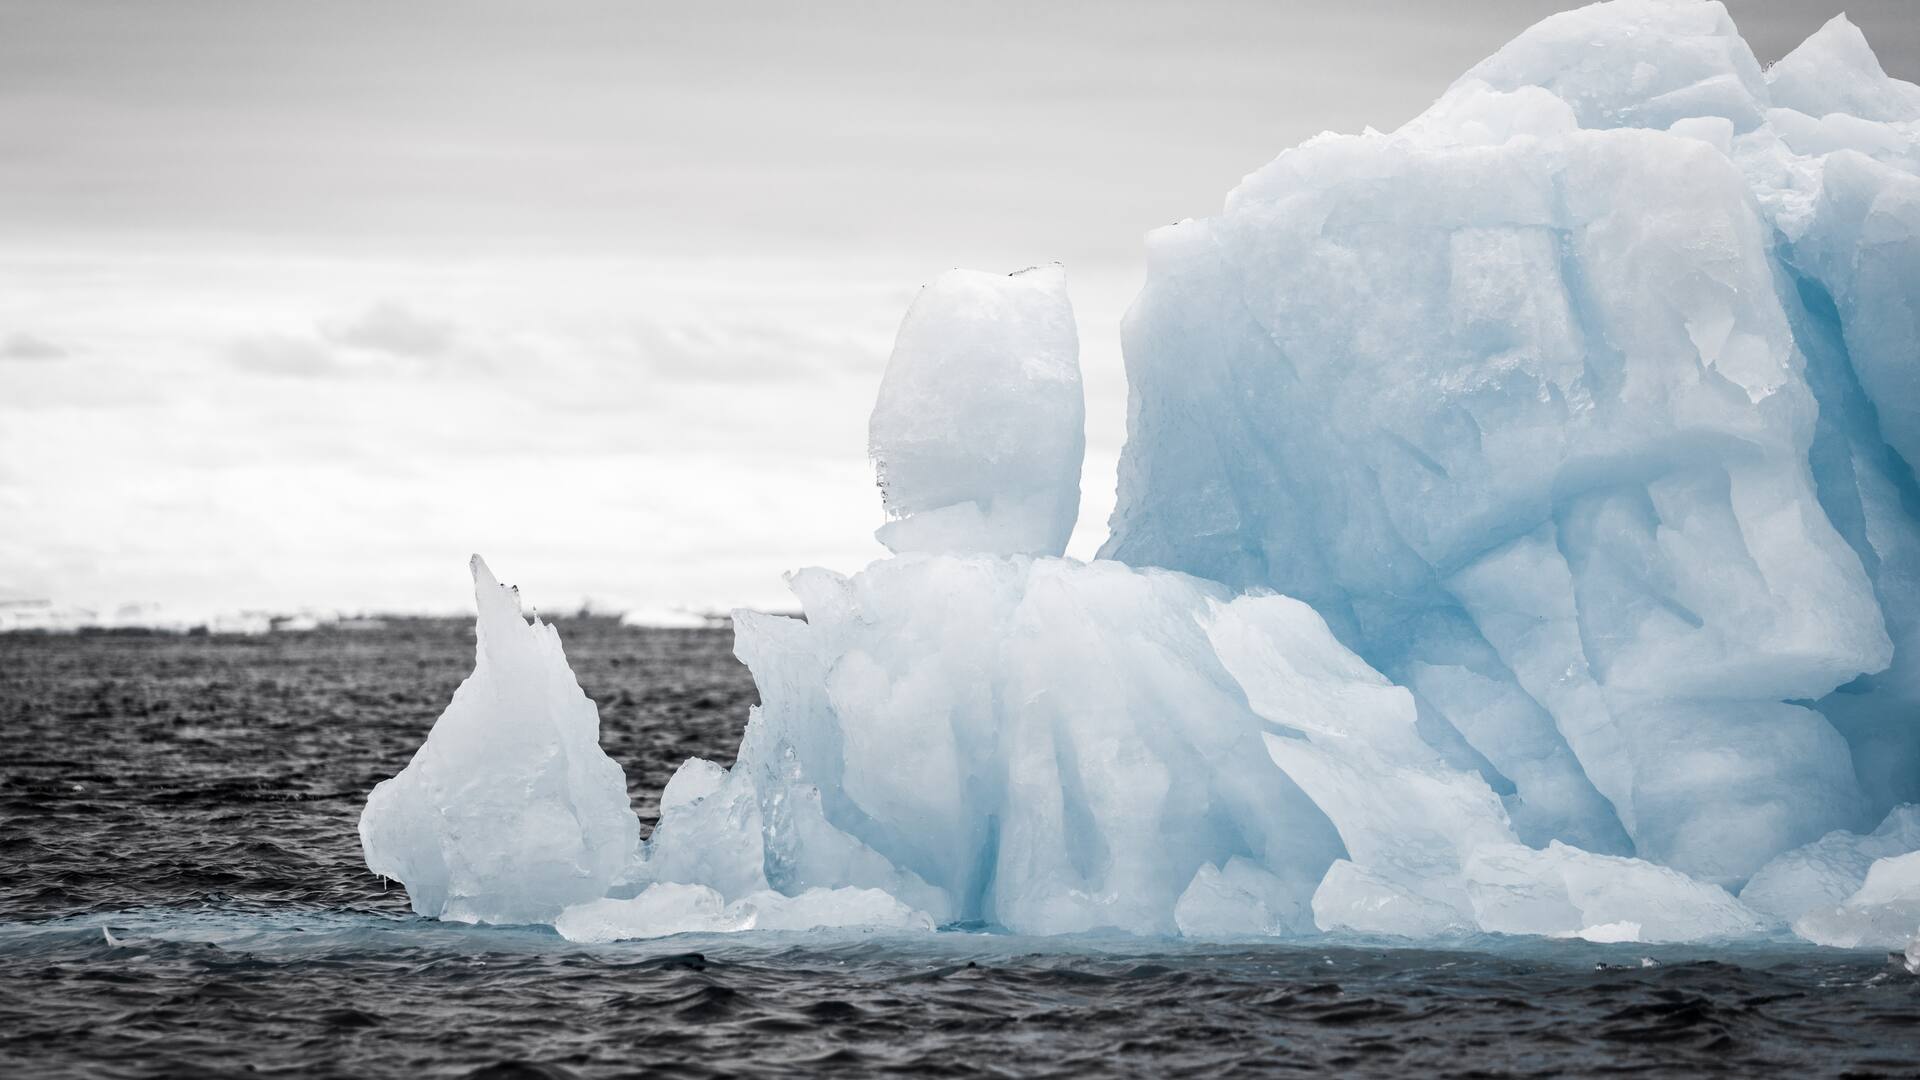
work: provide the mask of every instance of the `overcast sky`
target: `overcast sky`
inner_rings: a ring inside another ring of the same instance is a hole
[[[1009,271],[1051,259],[1065,263],[1080,322],[1089,402],[1089,474],[1074,554],[1089,555],[1103,537],[1125,417],[1117,320],[1141,281],[1143,232],[1215,210],[1240,176],[1317,131],[1399,126],[1479,58],[1561,3],[903,3],[508,3],[0,0],[0,596],[96,607],[143,601],[193,609],[455,610],[466,604],[465,556],[476,549],[541,607],[786,605],[781,572],[812,563],[852,571],[882,553],[870,535],[882,518],[865,455],[865,421],[893,333],[917,286],[952,265]],[[1730,6],[1763,61],[1775,59],[1843,6],[1834,0],[1732,2]],[[1920,11],[1911,0],[1845,5],[1895,75],[1920,75]]]

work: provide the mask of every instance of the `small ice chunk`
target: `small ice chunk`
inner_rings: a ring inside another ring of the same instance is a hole
[[[954,269],[924,288],[902,323],[870,423],[870,451],[890,522],[875,535],[893,551],[1062,554],[1077,517],[1084,442],[1084,410],[1075,324],[1062,269],[1055,264],[1006,276]]]
[[[1920,851],[1874,861],[1861,888],[1835,908],[1812,911],[1792,924],[1796,934],[1817,944],[1845,948],[1872,947],[1910,950],[1910,944],[1920,933]]]
[[[1491,932],[1586,937],[1634,926],[1635,941],[1668,942],[1735,939],[1763,930],[1766,922],[1718,885],[1696,880],[1676,870],[1641,859],[1598,855],[1553,841],[1544,851],[1514,845],[1484,848],[1474,853],[1465,870],[1469,892],[1480,927]]]
[[[1300,890],[1252,861],[1235,855],[1222,867],[1210,862],[1201,866],[1174,906],[1174,921],[1181,935],[1189,938],[1218,939],[1258,936],[1298,935],[1311,932],[1313,928],[1300,901]]]
[[[571,905],[602,896],[638,853],[638,822],[628,800],[624,771],[600,749],[598,710],[579,688],[553,626],[523,618],[517,589],[500,585],[477,554],[470,562],[478,607],[475,667],[403,771],[375,787],[360,818],[360,834],[367,865],[375,873],[404,883],[416,913],[455,921],[512,924],[546,923]]]
[[[581,943],[597,943],[689,933],[730,932],[752,928],[752,912],[730,910],[719,893],[708,886],[662,882],[649,887],[631,899],[597,899],[568,907],[554,922],[555,929],[567,940]]]
[[[1864,835],[1835,830],[1813,842],[1778,855],[1757,872],[1739,894],[1742,902],[1787,924],[1814,910],[1835,908],[1860,889],[1874,861],[1920,849],[1920,805],[1908,804],[1896,807],[1872,833]]]
[[[1442,937],[1475,929],[1471,919],[1464,916],[1460,905],[1421,892],[1412,884],[1340,859],[1330,867],[1311,901],[1315,924],[1324,930],[1425,939]]]
[[[677,769],[664,788],[660,798],[660,811],[662,815],[691,805],[719,791],[727,778],[727,770],[714,762],[701,758],[690,758]]]
[[[935,928],[932,918],[879,889],[852,887],[812,888],[792,897],[769,891],[749,895],[732,906],[734,910],[752,913],[754,928],[766,930],[802,931],[831,928],[852,928],[930,931]]]
[[[601,899],[569,907],[555,922],[556,931],[572,942],[591,943],[662,937],[682,933],[728,933],[752,929],[790,931],[850,927],[926,931],[934,929],[933,919],[880,890],[848,887],[835,889],[815,888],[791,897],[767,889],[728,904],[718,891],[703,885],[659,882],[630,899]]]
[[[1618,943],[1639,942],[1641,938],[1641,926],[1628,920],[1585,927],[1572,935],[1586,941],[1598,943]]]
[[[675,772],[662,794],[660,820],[644,851],[644,861],[635,871],[640,881],[694,883],[711,886],[730,899],[767,889],[760,803],[752,786],[716,764],[702,759],[690,759]]]

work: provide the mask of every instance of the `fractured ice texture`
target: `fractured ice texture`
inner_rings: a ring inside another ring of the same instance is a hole
[[[1764,72],[1719,4],[1621,1],[1549,17],[1464,76],[1428,111],[1393,134],[1321,135],[1245,179],[1217,218],[1184,222],[1149,237],[1149,281],[1124,324],[1132,416],[1107,558],[1175,568],[1241,589],[1267,587],[1310,602],[1363,658],[1414,695],[1426,741],[1499,791],[1522,839],[1648,859],[1735,888],[1778,853],[1838,829],[1865,830],[1920,794],[1916,490],[1911,468],[1920,432],[1920,89],[1885,77],[1857,29],[1840,17]]]
[[[1219,214],[1152,233],[1146,286],[1122,326],[1132,401],[1111,538],[1092,564],[1059,558],[1077,512],[1083,420],[1076,337],[1061,271],[946,275],[922,293],[902,327],[869,432],[896,555],[849,577],[813,568],[790,578],[806,620],[737,613],[737,648],[761,691],[734,767],[690,760],[666,787],[658,829],[637,848],[617,769],[593,746],[594,720],[546,627],[524,625],[483,583],[480,664],[407,772],[376,791],[362,826],[371,867],[406,882],[418,911],[456,918],[550,922],[580,941],[708,929],[964,925],[1040,934],[1107,930],[1214,938],[1346,932],[1428,938],[1485,932],[1664,942],[1787,933],[1846,947],[1920,945],[1920,502],[1911,464],[1920,453],[1920,89],[1885,76],[1858,30],[1840,17],[1764,71],[1718,2],[1619,0],[1546,18],[1467,75],[1397,132],[1318,136],[1245,179]]]
[[[416,913],[456,921],[512,924],[550,922],[570,905],[603,896],[637,856],[638,822],[627,797],[624,771],[600,749],[597,707],[583,694],[564,657],[558,633],[550,626],[523,618],[517,589],[500,585],[477,554],[471,561],[478,611],[475,667],[404,770],[373,789],[358,826],[369,869],[405,884]]]

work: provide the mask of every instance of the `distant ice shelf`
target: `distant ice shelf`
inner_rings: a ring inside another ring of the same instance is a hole
[[[1886,76],[1858,29],[1839,17],[1764,70],[1719,2],[1618,0],[1546,18],[1469,72],[1399,131],[1315,137],[1245,179],[1218,215],[1153,232],[1146,285],[1122,326],[1132,401],[1110,540],[1090,564],[1060,557],[1078,509],[1084,420],[1074,323],[1063,270],[949,274],[924,290],[904,321],[869,430],[894,555],[849,576],[811,568],[789,578],[806,620],[736,612],[736,647],[761,692],[733,767],[690,760],[664,790],[659,824],[645,842],[552,628],[528,623],[476,560],[481,632],[476,669],[405,772],[374,791],[360,828],[370,868],[402,881],[422,915],[553,926],[576,941],[757,928],[981,926],[1034,935],[1102,931],[1214,939],[1356,933],[1433,941],[1488,933],[1610,941],[1722,941],[1775,936],[1920,954],[1920,314],[1920,88]]]
[[[726,626],[728,619],[726,614],[716,612],[712,613],[679,608],[643,607],[626,610],[621,616],[619,622],[624,627],[648,629],[703,629]]]
[[[136,602],[95,608],[61,604],[43,600],[0,600],[0,633],[67,634],[134,631],[171,634],[204,634],[256,636],[272,633],[302,633],[325,627],[355,628],[369,621],[363,617],[345,616],[335,611],[305,610],[290,613],[253,610],[225,611]]]

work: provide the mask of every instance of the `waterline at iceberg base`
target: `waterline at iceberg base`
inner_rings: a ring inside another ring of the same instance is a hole
[[[1720,3],[1619,0],[1547,18],[1472,70],[1399,131],[1311,139],[1244,180],[1219,215],[1152,233],[1147,284],[1122,327],[1132,401],[1111,537],[1094,563],[1061,557],[1078,505],[1084,417],[1073,315],[1057,266],[1006,276],[955,271],[924,289],[903,324],[870,427],[893,555],[851,576],[809,569],[790,577],[806,620],[737,613],[735,642],[761,693],[733,767],[689,760],[663,791],[659,825],[645,840],[555,636],[475,563],[480,619],[476,668],[405,771],[373,792],[360,826],[369,867],[406,885],[416,912],[465,922],[549,924],[576,941],[757,928],[960,926],[1038,935],[1105,931],[1209,939],[1354,933],[1431,940],[1487,933],[1648,942],[1783,938],[1920,953],[1920,367],[1920,88],[1889,78],[1844,17],[1763,71]]]

